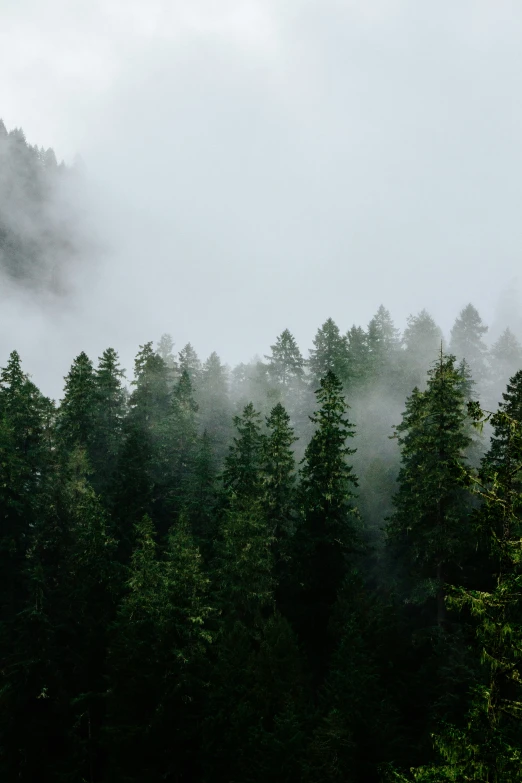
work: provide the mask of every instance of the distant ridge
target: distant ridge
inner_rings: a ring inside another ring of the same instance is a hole
[[[70,216],[65,216],[57,205],[56,196],[63,180],[70,172],[63,162],[58,163],[53,149],[28,145],[23,129],[17,127],[9,132],[0,118],[0,273],[21,286],[60,292],[63,287],[63,270],[75,252]]]

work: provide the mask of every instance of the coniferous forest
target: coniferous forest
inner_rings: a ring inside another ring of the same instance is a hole
[[[72,362],[59,404],[41,394],[13,349],[0,374],[0,710],[0,777],[2,781],[148,783],[198,781],[202,783],[461,782],[511,783],[522,779],[522,346],[508,328],[493,345],[486,343],[486,326],[471,303],[460,312],[447,340],[426,310],[410,317],[402,335],[383,306],[365,327],[323,322],[305,354],[288,328],[278,335],[264,358],[229,369],[215,352],[202,362],[191,343],[177,351],[169,334],[140,346],[128,378],[111,346],[97,359],[80,352]],[[13,235],[3,232],[4,252]]]

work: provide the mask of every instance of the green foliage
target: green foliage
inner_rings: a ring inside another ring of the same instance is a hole
[[[261,469],[264,438],[261,431],[261,414],[256,411],[252,403],[248,403],[245,407],[241,416],[235,416],[233,421],[238,434],[234,439],[226,458],[222,478],[225,491],[230,499],[236,499],[238,504],[247,504],[260,498],[262,484]]]
[[[346,417],[347,406],[343,397],[341,383],[332,372],[328,372],[316,393],[319,408],[312,418],[316,430],[306,449],[301,472],[300,499],[302,517],[295,538],[296,575],[298,582],[295,606],[290,613],[295,616],[299,633],[307,648],[314,674],[319,679],[324,675],[325,659],[329,651],[327,631],[332,609],[349,568],[349,557],[357,548],[359,543],[357,516],[352,504],[353,492],[357,480],[346,458],[355,452],[346,445],[347,439],[354,436],[353,426]]]
[[[96,380],[92,362],[83,351],[75,360],[65,380],[65,392],[58,411],[57,420],[57,430],[59,438],[65,449],[69,451],[76,446],[90,448],[94,431],[96,396]]]
[[[276,383],[281,385],[285,389],[296,385],[304,378],[304,361],[295,339],[288,329],[285,329],[277,339],[275,344],[271,346],[271,355],[264,357],[269,360],[268,369],[269,375]]]
[[[456,368],[454,356],[445,356],[441,350],[440,358],[428,374],[428,385],[425,393],[415,389],[407,401],[402,423],[396,427],[396,436],[401,447],[402,465],[399,475],[399,489],[394,498],[395,510],[388,524],[388,535],[409,572],[417,581],[416,600],[422,602],[435,594],[437,601],[437,623],[442,626],[445,622],[444,599],[444,583],[450,578],[455,578],[466,552],[469,533],[466,521],[470,504],[469,493],[467,487],[465,453],[471,443],[467,425],[467,411],[462,385],[462,377]],[[427,589],[418,591],[423,582]]]
[[[318,331],[313,341],[314,347],[309,353],[308,366],[315,385],[330,372],[334,374],[343,382],[347,376],[348,368],[348,346],[346,337],[342,336],[338,327],[330,317]]]
[[[73,362],[59,410],[38,391],[12,352],[0,382],[0,778],[25,781],[261,783],[270,780],[288,783],[412,781],[519,782],[522,758],[520,672],[521,662],[522,369],[514,372],[497,412],[485,413],[477,398],[490,402],[499,381],[475,375],[470,348],[458,360],[442,352],[439,329],[425,310],[409,320],[401,341],[388,312],[381,306],[366,331],[355,325],[344,338],[331,318],[318,330],[307,373],[295,339],[287,329],[278,337],[265,364],[257,359],[230,372],[214,352],[202,366],[189,343],[180,353],[178,366],[171,337],[140,346],[130,395],[115,350],[104,351],[95,370],[85,353]],[[499,375],[518,356],[515,338],[506,332],[488,356]],[[479,348],[483,328],[468,307],[452,334]],[[393,438],[387,437],[408,393],[406,410]],[[424,364],[436,347],[440,357],[424,379]],[[488,454],[474,431],[492,432]],[[352,448],[353,420],[357,421],[357,452]],[[380,529],[388,514],[387,543]]]
[[[114,748],[112,773],[117,779],[159,781],[173,774],[175,769],[184,770],[181,777],[188,774],[194,763],[189,755],[197,713],[197,699],[202,686],[198,681],[198,669],[211,638],[205,624],[212,610],[207,598],[208,579],[202,572],[200,554],[192,539],[186,518],[182,517],[169,533],[164,552],[158,555],[154,527],[149,517],[144,517],[136,528],[136,544],[129,567],[126,592],[113,627],[109,651],[109,662],[112,686],[109,696],[109,715],[106,741]]]
[[[368,325],[367,338],[371,370],[374,377],[379,377],[383,375],[390,364],[393,363],[394,355],[398,352],[400,345],[399,331],[395,327],[389,311],[382,304]]]

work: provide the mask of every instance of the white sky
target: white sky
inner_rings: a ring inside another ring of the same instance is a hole
[[[189,339],[204,359],[213,349],[232,364],[266,352],[278,333],[289,327],[306,353],[317,327],[331,315],[344,331],[354,323],[366,324],[382,301],[402,327],[408,314],[427,307],[447,332],[460,308],[472,299],[489,324],[496,320],[499,296],[512,287],[521,267],[522,135],[522,6],[513,0],[457,0],[427,3],[414,0],[77,0],[0,0],[0,115],[8,128],[22,126],[30,143],[53,147],[59,159],[84,158],[89,186],[89,225],[106,252],[87,259],[74,298],[60,312],[5,293],[0,314],[1,354],[15,347],[47,391],[83,348],[95,358],[108,344],[120,351],[128,368],[138,345],[169,330],[180,349]],[[512,311],[521,301],[511,296]]]

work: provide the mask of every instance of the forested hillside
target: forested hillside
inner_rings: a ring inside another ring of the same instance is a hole
[[[71,216],[62,206],[58,210],[55,198],[58,186],[68,174],[66,167],[58,163],[52,149],[45,150],[28,144],[22,130],[17,128],[9,132],[0,118],[0,272],[9,279],[25,286],[57,291],[63,286],[62,269],[64,263],[71,264],[75,254],[74,233]]]
[[[73,360],[59,405],[44,397],[23,370],[18,353],[12,352],[0,376],[0,581],[1,619],[0,778],[5,781],[266,783],[408,781],[521,781],[521,694],[522,347],[508,330],[489,348],[479,313],[469,304],[456,319],[448,346],[428,312],[411,317],[402,335],[383,306],[366,326],[343,332],[331,318],[320,327],[306,356],[288,329],[277,337],[265,359],[228,369],[215,353],[202,363],[190,343],[177,352],[170,336],[140,346],[131,383],[126,380],[115,349],[108,348],[95,364],[84,352]]]

